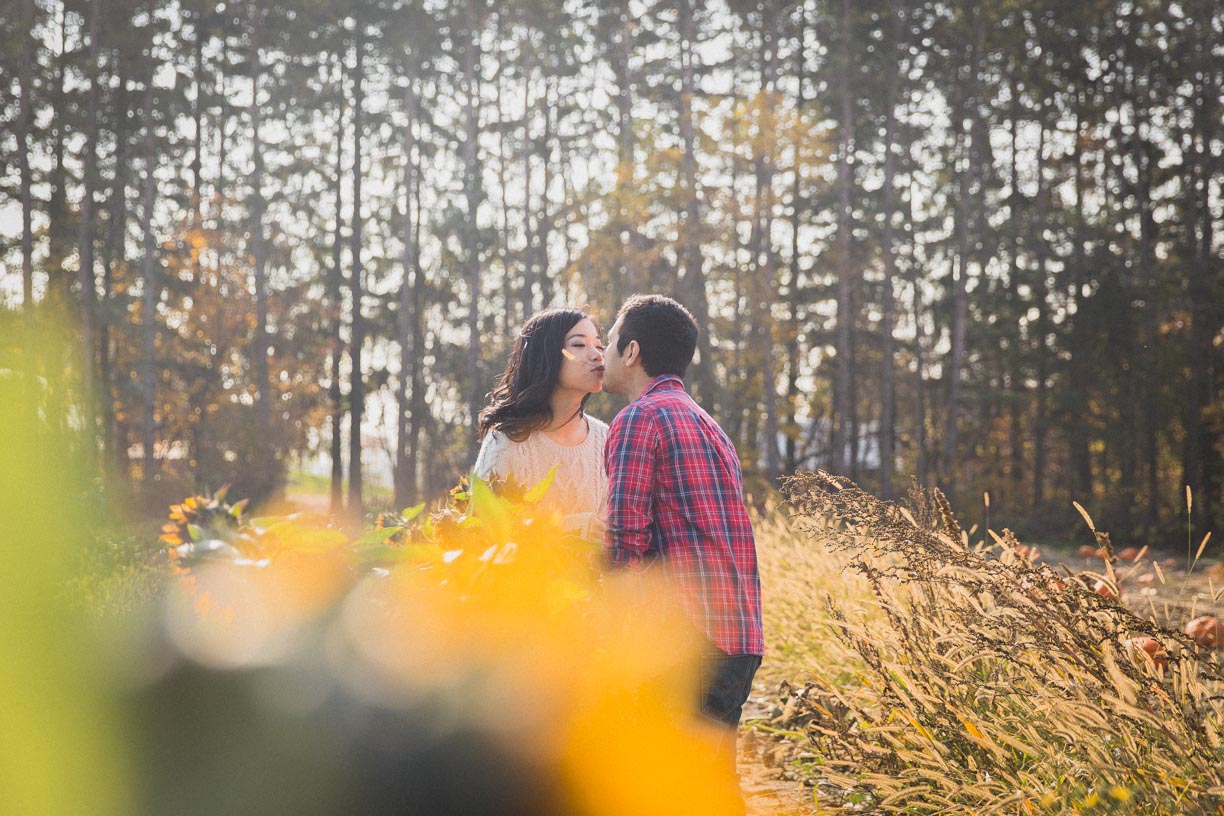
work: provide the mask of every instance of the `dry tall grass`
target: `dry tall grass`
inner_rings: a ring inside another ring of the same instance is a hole
[[[971,546],[942,497],[913,493],[908,508],[882,502],[844,480],[814,472],[791,479],[787,490],[797,514],[791,522],[766,522],[760,531],[769,646],[765,678],[784,683],[776,716],[758,727],[795,739],[801,769],[815,787],[818,802],[861,810],[914,813],[1020,813],[1119,812],[1153,814],[1224,813],[1224,748],[1224,673],[1215,655],[1198,648],[1188,637],[1152,622],[1019,554],[1015,537],[1005,531],[989,546]],[[1165,652],[1154,660],[1129,640],[1155,637]]]

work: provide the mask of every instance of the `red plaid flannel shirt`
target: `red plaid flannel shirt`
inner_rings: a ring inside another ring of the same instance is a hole
[[[654,379],[640,397],[619,413],[610,425],[605,450],[609,492],[606,546],[613,567],[633,567],[660,560],[669,582],[676,586],[686,612],[716,646],[730,655],[762,655],[764,651],[760,587],[754,538],[743,496],[740,463],[732,442],[710,416],[690,398],[679,376],[663,375]]]

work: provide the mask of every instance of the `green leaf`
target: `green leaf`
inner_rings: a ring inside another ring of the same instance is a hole
[[[425,508],[425,503],[423,502],[405,509],[401,511],[401,516],[406,523],[413,521]]]
[[[250,500],[249,498],[245,498],[233,505],[228,511],[230,515],[236,519],[239,519],[248,506]]]
[[[482,479],[473,476],[471,487],[471,507],[473,511],[469,514],[496,521],[502,520],[506,514],[506,502],[495,494],[490,485]]]
[[[203,538],[203,530],[198,526],[194,524],[188,524],[187,527],[188,533],[192,541],[197,542]]]
[[[555,478],[559,465],[554,465],[543,479],[538,483],[527,491],[523,496],[523,502],[527,504],[537,504],[545,495],[550,488]]]
[[[227,494],[230,487],[229,482],[216,491],[213,496],[213,500],[218,503],[222,502]]]
[[[355,545],[374,545],[381,544],[385,542],[394,535],[402,531],[404,527],[388,527],[384,528],[378,528],[368,531],[360,536],[352,542]]]

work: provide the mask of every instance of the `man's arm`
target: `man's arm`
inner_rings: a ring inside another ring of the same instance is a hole
[[[605,543],[611,565],[615,568],[637,566],[645,559],[651,543],[652,499],[656,469],[656,454],[659,436],[653,416],[632,405],[623,410],[610,426],[605,447],[605,463],[608,480],[608,517],[605,534]]]

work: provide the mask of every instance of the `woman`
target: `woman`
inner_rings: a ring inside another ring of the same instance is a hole
[[[495,390],[490,394],[491,404],[480,414],[479,431],[483,442],[473,471],[484,480],[512,478],[522,487],[531,487],[543,480],[554,466],[558,468],[551,486],[540,507],[559,514],[564,528],[592,540],[601,539],[608,490],[603,455],[608,425],[584,413],[589,395],[602,391],[604,367],[603,347],[597,326],[585,312],[571,307],[555,307],[532,315],[517,336],[504,372]]]

